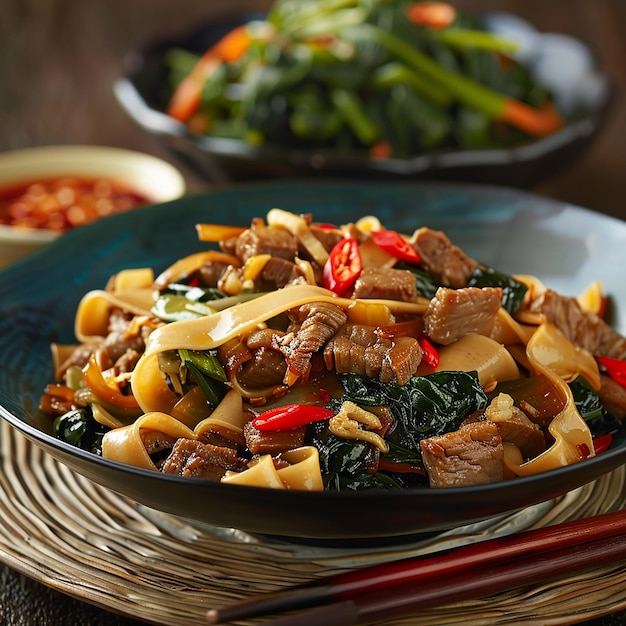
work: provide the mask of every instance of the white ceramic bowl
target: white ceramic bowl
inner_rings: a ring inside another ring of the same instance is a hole
[[[168,162],[148,154],[114,147],[81,145],[65,145],[21,149],[0,154],[0,189],[14,188],[25,183],[64,177],[89,178],[104,178],[124,185],[148,199],[150,203],[159,203],[175,199],[185,194],[185,182],[181,173]],[[0,224],[0,269],[14,262],[45,244],[59,237],[64,231],[48,229],[16,227]]]

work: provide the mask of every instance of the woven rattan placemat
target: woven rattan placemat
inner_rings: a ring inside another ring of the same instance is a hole
[[[447,548],[484,539],[626,507],[626,468],[622,468],[561,498],[515,513],[417,541],[381,547],[310,546],[242,533],[236,530],[213,528],[148,509],[93,483],[59,463],[5,423],[0,424],[0,560],[24,574],[72,596],[145,621],[166,626],[195,626],[204,623],[206,610],[252,594],[274,590],[349,569]],[[626,608],[626,566],[602,569],[543,585],[416,613],[408,617],[385,620],[384,625],[411,626],[470,623],[474,626],[504,624],[570,624]]]

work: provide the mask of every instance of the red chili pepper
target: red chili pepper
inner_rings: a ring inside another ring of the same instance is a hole
[[[609,449],[613,439],[613,435],[610,433],[603,435],[599,436],[593,439],[594,449],[595,453],[599,454]]]
[[[397,231],[390,230],[371,231],[371,236],[376,245],[397,259],[411,263],[420,263],[420,258],[417,252],[410,243],[403,238]]]
[[[439,366],[439,354],[437,350],[431,342],[425,337],[421,337],[418,342],[423,351],[423,358],[427,365],[435,369]]]
[[[362,270],[362,262],[358,242],[355,238],[344,238],[337,243],[332,249],[328,259],[323,269],[323,286],[342,297],[349,296],[356,281]]]
[[[597,356],[596,359],[601,366],[605,369],[607,374],[614,380],[622,386],[626,387],[626,361],[619,359],[602,356]]]
[[[293,429],[311,423],[328,419],[334,415],[334,411],[315,405],[291,404],[273,408],[260,414],[252,420],[252,425],[258,430],[263,432]]]

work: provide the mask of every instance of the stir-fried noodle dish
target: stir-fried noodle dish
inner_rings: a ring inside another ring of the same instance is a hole
[[[114,274],[103,288],[84,294],[75,315],[76,345],[52,345],[57,382],[46,386],[39,408],[53,419],[55,436],[113,461],[168,474],[263,487],[305,490],[337,490],[458,487],[508,480],[579,462],[607,450],[626,410],[626,340],[603,319],[606,298],[597,282],[578,295],[560,295],[532,275],[507,275],[470,257],[442,232],[417,225],[412,235],[389,230],[373,215],[342,226],[314,222],[314,217],[274,208],[244,227],[199,223],[196,231],[207,249],[178,260],[155,277],[152,269],[130,269]]]

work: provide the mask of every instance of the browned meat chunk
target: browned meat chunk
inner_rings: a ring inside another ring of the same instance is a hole
[[[61,380],[68,368],[75,366],[82,368],[86,365],[90,357],[97,348],[97,344],[79,344],[72,352],[59,366],[56,375],[57,380]]]
[[[415,278],[411,271],[389,268],[364,268],[355,283],[353,296],[357,298],[370,299],[386,299],[411,302],[416,300],[417,291]]]
[[[199,277],[203,287],[216,288],[220,280],[229,266],[228,264],[215,261],[211,261],[202,266],[199,271]]]
[[[289,284],[293,284],[299,282],[303,283],[305,282],[299,269],[294,263],[285,259],[277,258],[271,258],[265,265],[261,273],[261,283],[257,286],[261,290],[269,290],[282,288]]]
[[[500,394],[492,400],[485,413],[487,418],[496,424],[503,441],[517,446],[526,460],[532,459],[546,450],[546,442],[544,433],[539,426],[532,421],[522,410],[513,404],[513,398],[507,394]]]
[[[459,430],[422,440],[420,444],[424,463],[429,479],[430,486],[434,488],[462,486],[495,482],[503,480],[504,474],[504,454],[502,440],[495,424],[488,421],[479,421],[462,426]]]
[[[602,374],[601,379],[601,387],[598,393],[601,402],[610,414],[621,420],[626,418],[626,389],[619,383],[615,381],[608,376]]]
[[[224,447],[219,447],[193,440],[181,438],[177,440],[170,454],[160,468],[163,473],[176,474],[186,477],[195,477],[219,480],[229,470],[240,472],[247,468],[246,461],[238,456],[236,450]]]
[[[554,324],[570,341],[596,355],[622,359],[626,359],[626,339],[600,318],[593,313],[585,312],[581,309],[576,298],[559,295],[551,290],[546,290],[528,306],[531,311],[544,314],[548,322]]]
[[[121,372],[129,371],[133,368],[139,354],[143,353],[145,349],[145,341],[142,334],[128,332],[133,317],[119,309],[112,309],[109,320],[109,334],[102,340],[92,343],[79,345],[65,360],[60,366],[56,374],[59,380],[70,366],[84,367],[92,354],[98,353],[100,359],[104,359],[105,366],[109,367],[115,364],[119,366]]]
[[[294,372],[300,375],[306,374],[309,369],[311,356],[316,352],[346,323],[347,317],[343,309],[331,303],[307,303],[287,313],[294,324],[284,336],[275,340],[274,344],[284,355],[289,368]]]
[[[431,300],[423,318],[426,333],[434,341],[444,345],[450,344],[459,338],[468,334],[489,334],[501,304],[502,289],[498,287],[479,288],[475,287],[467,287],[460,289],[439,288]]]
[[[147,431],[142,433],[142,442],[148,454],[151,455],[159,453],[172,447],[176,440],[174,437],[158,431]]]
[[[104,342],[104,347],[112,362],[117,361],[129,348],[143,354],[145,349],[145,343],[142,335],[133,334],[129,335],[128,330],[133,316],[118,309],[112,309],[109,321],[109,333]]]
[[[261,347],[255,351],[251,360],[245,362],[237,372],[237,380],[245,387],[249,389],[260,389],[280,384],[282,382],[287,366],[284,356],[279,352],[273,349],[265,347]]]
[[[132,372],[135,367],[137,362],[142,355],[134,349],[129,348],[115,363],[115,367],[118,373],[125,373]]]
[[[260,254],[269,254],[274,257],[278,257],[292,261],[296,255],[298,248],[298,242],[296,237],[288,231],[280,228],[272,228],[265,225],[262,219],[253,220],[250,228],[245,231],[237,238],[237,242],[235,248],[236,255],[245,263],[250,257]]]
[[[324,357],[327,368],[340,373],[349,373],[372,378],[377,378],[383,382],[395,381],[399,384],[405,384],[409,378],[415,374],[421,361],[422,351],[417,340],[412,337],[402,337],[388,338],[375,327],[355,324],[348,324],[328,342],[324,350]]]
[[[341,230],[334,228],[324,228],[313,225],[310,228],[313,234],[322,244],[329,253],[336,244],[345,237]]]
[[[273,455],[302,446],[306,435],[306,426],[304,426],[292,429],[268,432],[262,432],[255,428],[250,421],[244,427],[244,434],[247,447],[253,455],[269,454]]]
[[[423,227],[415,231],[409,241],[417,251],[424,269],[441,285],[455,288],[459,288],[467,286],[469,278],[478,266],[477,262],[469,257],[459,248],[451,243],[447,236],[442,232]]]

